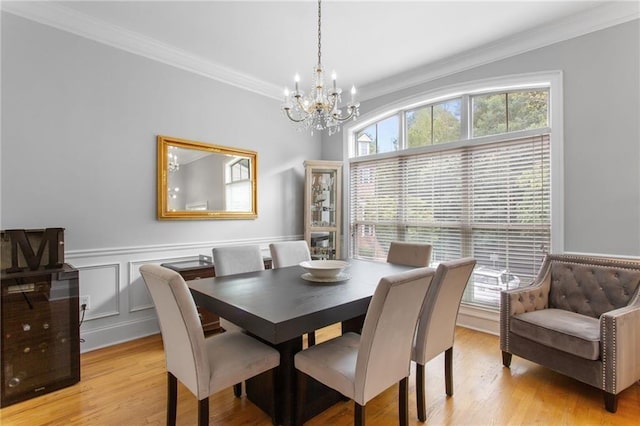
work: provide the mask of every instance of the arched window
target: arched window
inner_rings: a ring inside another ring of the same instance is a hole
[[[349,144],[349,254],[356,258],[384,260],[391,241],[425,242],[433,245],[432,264],[471,255],[478,263],[464,297],[464,302],[498,307],[500,290],[515,287],[530,282],[536,274],[545,254],[551,250],[552,224],[551,162],[552,144],[561,142],[552,129],[551,107],[558,79],[546,80],[538,78],[529,80],[524,75],[519,81],[501,86],[478,81],[462,90],[426,95],[389,107],[389,112],[380,111],[376,117],[365,117],[360,127],[347,128]]]

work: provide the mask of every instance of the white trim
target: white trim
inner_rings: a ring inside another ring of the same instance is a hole
[[[530,31],[520,33],[479,48],[364,86],[359,89],[360,100],[367,100],[430,81],[448,75],[556,43],[636,19],[640,18],[640,9],[635,1],[606,2],[602,5],[567,18],[544,25]],[[140,34],[96,19],[53,2],[0,2],[3,11],[123,50],[277,100],[282,98],[281,87],[202,58]]]
[[[120,294],[120,263],[114,263],[110,263],[94,264],[90,265],[74,266],[78,271],[100,269],[113,268],[115,278],[113,284],[114,287],[113,294],[118,295]],[[120,297],[114,297],[115,309],[111,311],[106,311],[96,315],[92,315],[91,311],[94,309],[89,309],[85,311],[85,316],[82,323],[103,318],[120,315]],[[80,287],[82,290],[82,281],[80,281]]]
[[[258,239],[255,238],[242,240],[238,239],[231,240],[184,243],[161,244],[138,246],[133,246],[109,248],[83,249],[65,251],[65,259],[70,260],[78,258],[127,255],[143,253],[150,253],[162,251],[186,251],[206,249],[210,251],[213,247],[229,245],[258,244],[268,248],[268,244],[275,241],[285,241],[288,239],[282,238],[278,238],[267,237]],[[294,237],[302,239],[300,235]]]
[[[80,352],[83,353],[122,343],[151,335],[160,333],[159,324],[154,312],[153,316],[125,321],[94,328],[90,330],[82,332],[81,337],[85,340],[81,344]]]
[[[359,97],[361,101],[378,97],[392,93],[449,75],[557,43],[640,18],[640,8],[637,1],[617,1],[609,2],[570,17],[544,25],[532,30],[523,32],[484,46],[429,64],[359,88]]]
[[[15,2],[3,3],[3,11],[92,40],[144,57],[160,62],[249,91],[274,99],[281,100],[282,96],[282,88],[250,75],[245,74],[143,35],[86,15],[54,2]]]

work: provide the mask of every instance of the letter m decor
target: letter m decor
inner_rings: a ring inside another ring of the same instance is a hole
[[[3,272],[11,273],[24,271],[25,269],[36,270],[40,268],[51,269],[62,268],[64,261],[64,228],[47,228],[45,229],[33,229],[27,230],[23,229],[5,230],[1,232],[1,268]],[[10,258],[10,265],[7,263]]]

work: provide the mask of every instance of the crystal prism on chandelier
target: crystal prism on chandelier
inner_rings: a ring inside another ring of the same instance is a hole
[[[334,71],[332,75],[332,83],[331,88],[325,87],[324,80],[324,71],[321,62],[321,1],[318,0],[318,63],[313,69],[313,79],[310,92],[305,96],[304,92],[299,89],[299,75],[295,75],[295,89],[292,93],[286,87],[284,94],[285,98],[282,110],[287,117],[299,125],[299,130],[306,129],[310,130],[312,134],[314,130],[320,131],[327,129],[330,136],[340,130],[340,123],[356,118],[359,114],[359,103],[355,102],[355,85],[351,90],[350,102],[346,106],[347,110],[344,115],[339,106],[341,99],[342,90],[337,87],[337,77]]]

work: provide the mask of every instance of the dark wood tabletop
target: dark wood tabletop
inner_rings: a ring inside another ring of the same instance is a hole
[[[365,314],[370,300],[381,277],[410,269],[411,267],[386,263],[355,260],[349,260],[350,265],[344,272],[352,277],[345,281],[332,283],[307,281],[300,276],[306,272],[300,265],[289,267],[222,277],[208,278],[187,282],[197,304],[213,311],[257,336],[273,344],[278,344],[322,327]]]

